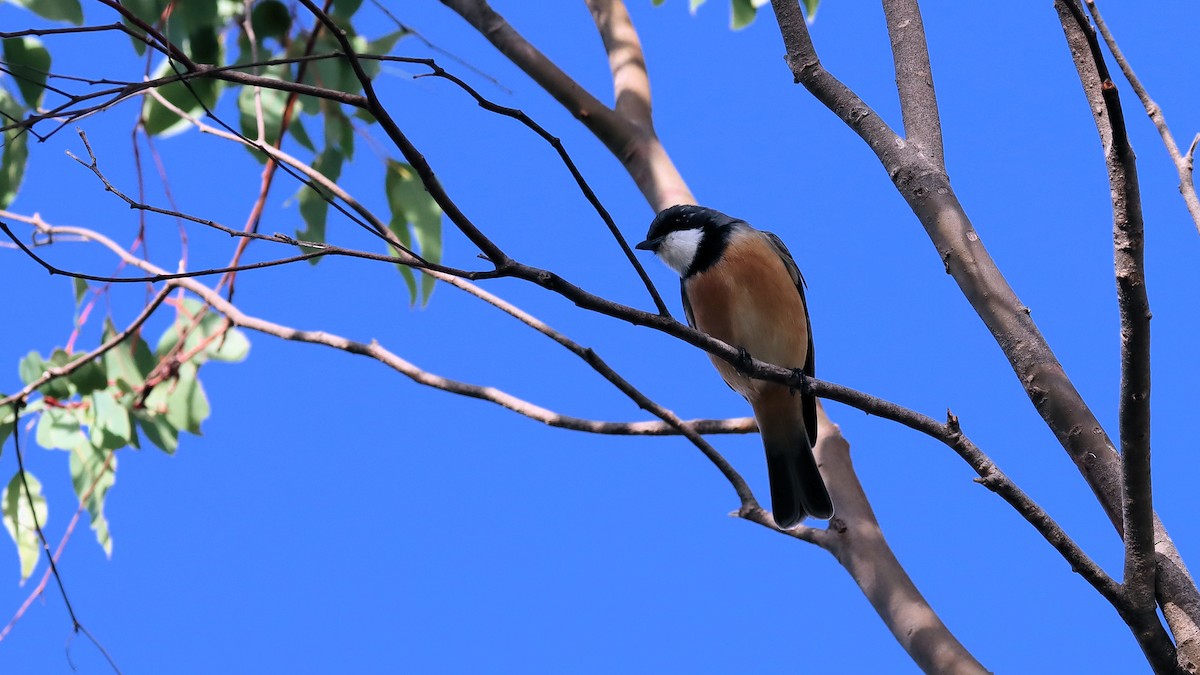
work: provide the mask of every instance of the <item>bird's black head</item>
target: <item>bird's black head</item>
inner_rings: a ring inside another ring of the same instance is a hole
[[[650,225],[646,240],[637,244],[635,248],[653,251],[667,264],[684,277],[703,271],[718,260],[725,246],[728,235],[734,225],[743,222],[716,210],[696,205],[676,205],[659,212]]]

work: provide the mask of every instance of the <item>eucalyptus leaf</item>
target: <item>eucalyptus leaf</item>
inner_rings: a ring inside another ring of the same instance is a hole
[[[334,196],[320,186],[314,184],[301,186],[298,198],[300,211],[307,227],[297,231],[296,238],[307,241],[321,243],[326,242],[326,226],[329,202]],[[344,159],[343,154],[336,148],[329,146],[313,162],[313,169],[327,177],[332,181],[337,181],[340,176]],[[319,257],[309,259],[310,263],[315,264],[319,261]]]
[[[17,547],[20,563],[22,584],[32,573],[40,557],[42,548],[37,526],[45,527],[48,517],[48,508],[42,492],[41,484],[32,473],[25,471],[23,477],[19,470],[9,482],[0,497],[5,527]]]
[[[118,402],[112,391],[102,390],[93,393],[90,397],[93,419],[90,430],[90,441],[95,446],[114,450],[128,445],[133,431],[129,410]]]
[[[69,450],[87,441],[82,432],[80,421],[74,409],[57,407],[48,407],[41,413],[37,426],[35,438],[37,443],[44,448]]]
[[[12,128],[2,133],[3,151],[0,155],[0,208],[7,208],[15,199],[23,181],[28,155],[29,132],[21,128]],[[12,120],[22,120],[25,116],[25,110],[4,89],[0,87],[0,110],[5,121]]]
[[[415,237],[417,253],[430,263],[440,263],[442,254],[441,231],[441,210],[425,189],[417,173],[410,165],[395,161],[389,161],[385,182],[385,191],[392,216],[388,226],[404,245],[412,249],[412,242]],[[427,303],[435,283],[431,277],[426,276],[421,285],[421,301]],[[410,289],[412,303],[417,301],[415,282],[410,282],[413,270],[401,264],[401,270]]]
[[[78,26],[83,23],[83,12],[79,0],[9,0],[14,4],[28,9],[42,17],[54,21],[65,21]]]
[[[115,482],[115,472],[118,460],[112,450],[94,447],[88,444],[83,444],[71,451],[69,466],[73,487],[81,505],[85,507],[91,517],[91,526],[100,544],[107,556],[111,557],[112,549],[112,542],[107,519],[104,514],[105,499],[109,490]]]
[[[156,360],[161,359],[174,351],[180,353],[195,353],[191,360],[197,363],[203,363],[209,360],[232,362],[244,360],[249,350],[249,341],[241,330],[231,326],[224,317],[211,311],[206,312],[204,304],[191,298],[185,298],[174,322],[161,337],[155,349]],[[186,335],[184,345],[179,346],[180,335]]]
[[[118,383],[123,382],[129,390],[136,389],[144,383],[145,378],[158,362],[139,333],[130,337],[106,352],[103,357],[103,365],[109,379]],[[106,318],[102,339],[106,341],[116,336],[117,332],[111,321]]]
[[[94,391],[104,389],[108,386],[107,376],[104,370],[102,360],[92,359],[83,363],[67,376],[68,380],[78,394],[85,396]]]
[[[28,107],[35,110],[40,106],[51,65],[51,55],[36,37],[29,36],[21,38],[9,38],[3,40],[3,54],[9,73],[14,79],[20,92]]]
[[[145,410],[135,410],[134,415],[135,421],[147,438],[156,446],[168,454],[174,454],[178,446],[178,429],[171,425],[164,415],[155,413]]]
[[[201,435],[200,424],[210,415],[210,409],[206,395],[198,378],[198,368],[190,362],[181,364],[177,379],[172,383],[167,395],[166,418],[175,428],[188,431],[196,435]]]
[[[223,88],[222,80],[207,78],[194,78],[184,81],[177,81],[158,87],[157,92],[171,104],[194,117],[203,115],[206,110],[211,110],[215,105]],[[152,97],[146,96],[143,108],[143,119],[147,133],[154,135],[172,135],[189,128],[191,124]],[[218,37],[210,26],[193,31],[183,43],[183,48],[195,62],[207,64],[221,64],[223,60],[223,49]],[[182,68],[165,59],[155,71],[154,79],[183,73]]]

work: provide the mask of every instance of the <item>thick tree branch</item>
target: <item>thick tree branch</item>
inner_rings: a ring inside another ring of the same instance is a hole
[[[653,124],[650,84],[640,41],[623,0],[586,0],[607,52],[614,86],[614,111],[632,123],[652,130]]]
[[[1121,463],[1108,437],[1069,379],[1027,312],[990,257],[951,188],[947,174],[893,132],[857,95],[822,68],[802,15],[794,0],[771,0],[787,50],[787,60],[796,79],[867,142],[925,228],[951,274],[1000,345],[1031,400],[1090,485],[1119,532],[1122,524],[1123,484]],[[1155,521],[1159,573],[1164,597],[1186,609],[1190,625],[1200,616],[1200,596],[1165,529]]]
[[[854,489],[841,488],[837,493],[837,513],[826,532],[829,540],[827,548],[855,581],[898,642],[924,672],[965,674],[988,672],[954,636],[933,610],[890,549],[851,463],[849,445],[821,406],[818,413],[821,430],[814,452],[822,459],[821,469],[827,481],[840,486],[852,485]],[[840,461],[828,461],[835,456]]]
[[[1173,135],[1170,131],[1161,108],[1149,95],[1143,84],[1137,77],[1102,17],[1094,0],[1085,0],[1087,7],[1091,14],[1099,31],[1121,70],[1140,100],[1159,133],[1177,171],[1180,180],[1179,189],[1198,231],[1200,231],[1200,199],[1197,195],[1193,172],[1196,142],[1194,140],[1186,153],[1181,153]]]
[[[938,167],[945,169],[942,132],[924,26],[917,0],[882,0],[891,44],[906,138]]]

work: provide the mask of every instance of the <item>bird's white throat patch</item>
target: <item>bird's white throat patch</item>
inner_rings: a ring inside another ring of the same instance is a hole
[[[697,251],[703,236],[703,231],[699,229],[684,230],[674,231],[666,235],[656,252],[659,257],[682,277],[691,265],[696,256]]]

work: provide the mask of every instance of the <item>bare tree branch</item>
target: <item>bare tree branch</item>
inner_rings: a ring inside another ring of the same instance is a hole
[[[857,95],[823,68],[813,46],[802,13],[794,0],[771,0],[788,53],[787,59],[796,79],[867,142],[925,228],[942,257],[946,267],[1000,345],[1033,403],[1081,471],[1120,533],[1122,525],[1123,485],[1121,463],[1108,437],[1067,376],[1027,312],[991,258],[953,192],[946,173],[892,131]],[[1164,596],[1188,610],[1187,623],[1194,624],[1200,612],[1200,596],[1166,531],[1156,520],[1154,529],[1158,555],[1158,568]],[[1135,637],[1146,637],[1135,630]],[[1100,433],[1081,433],[1089,429]]]
[[[441,0],[445,5],[460,15],[502,53],[525,72],[595,134],[623,164],[653,209],[657,211],[675,204],[694,203],[694,198],[658,139],[652,126],[626,117],[623,112],[608,108],[582,87],[524,38],[483,0]],[[633,43],[626,43],[628,49],[634,49]]]
[[[848,443],[821,406],[818,414],[822,431],[814,451],[823,458],[822,469],[825,479],[839,486],[852,485],[857,489],[839,488],[836,515],[827,531],[829,542],[826,547],[849,573],[899,643],[925,673],[989,673],[958,640],[938,617],[890,549],[851,463]],[[840,457],[842,461],[828,462],[832,456]]]
[[[614,111],[630,122],[648,128],[653,128],[650,85],[640,41],[623,0],[587,0],[588,6],[601,37],[607,53],[614,86]]]
[[[882,0],[891,44],[906,138],[937,166],[945,169],[942,132],[924,26],[917,0]]]
[[[1124,492],[1123,513],[1123,534],[1125,546],[1124,591],[1137,617],[1138,628],[1149,637],[1160,626],[1155,599],[1154,516],[1151,485],[1150,446],[1150,310],[1145,284],[1144,259],[1144,231],[1136,159],[1128,138],[1118,92],[1110,77],[1097,38],[1081,7],[1075,0],[1056,0],[1056,6],[1065,35],[1100,136],[1108,168],[1113,211],[1114,262],[1121,327],[1121,374],[1119,420]],[[1167,652],[1174,662],[1174,647],[1168,644]]]
[[[1137,77],[1102,17],[1094,0],[1084,0],[1100,32],[1121,70],[1132,87],[1158,131],[1177,171],[1180,180],[1179,189],[1198,231],[1200,231],[1200,200],[1197,196],[1193,172],[1193,160],[1196,143],[1195,139],[1186,153],[1181,153],[1175,140],[1166,122],[1164,113],[1157,103],[1151,98],[1141,81]]]

